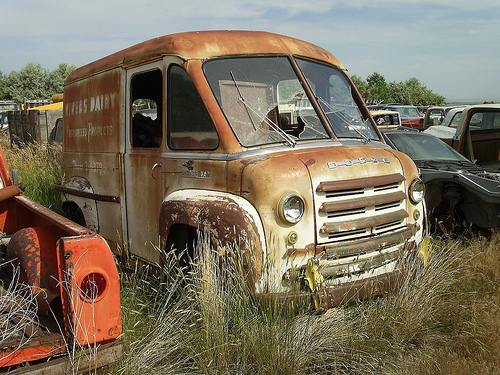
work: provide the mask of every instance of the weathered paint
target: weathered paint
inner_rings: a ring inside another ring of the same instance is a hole
[[[93,232],[55,213],[24,196],[18,194],[19,190],[11,181],[3,153],[0,146],[0,172],[4,188],[0,190],[0,194],[4,199],[0,200],[0,231],[10,238],[7,247],[7,259],[12,261],[13,266],[19,266],[19,281],[27,284],[31,287],[38,305],[37,313],[51,319],[64,312],[65,321],[48,321],[49,328],[41,324],[31,324],[25,330],[26,337],[2,343],[0,347],[0,368],[11,366],[25,362],[36,361],[63,353],[69,348],[65,345],[76,341],[83,346],[93,344],[97,346],[115,340],[121,332],[121,315],[118,274],[111,251],[104,239]],[[84,277],[92,272],[98,272],[106,278],[107,284],[106,293],[97,301],[84,301],[75,297],[74,293]],[[44,369],[56,374],[50,366],[44,365]],[[120,359],[114,355],[107,363]],[[67,255],[73,253],[74,259]],[[57,332],[60,328],[65,332]]]
[[[102,251],[108,247],[105,241],[101,236],[94,235],[66,238],[61,238],[57,247],[59,272],[58,277],[60,281],[59,285],[65,321],[66,332],[69,339],[75,340],[84,347],[101,342],[107,342],[117,338],[122,330],[121,312],[120,307],[119,277],[111,251]],[[80,286],[84,277],[92,273],[97,273],[104,276],[106,283],[106,288],[102,296],[94,300],[89,300],[83,296]]]
[[[63,353],[66,349],[64,338],[59,333],[53,333],[40,329],[36,334],[35,339],[27,343],[20,348],[18,340],[10,342],[2,342],[0,349],[0,368],[4,368],[10,366],[14,366],[21,363],[45,358]]]
[[[247,282],[250,289],[254,290],[257,281],[261,275],[264,259],[265,244],[261,242],[263,231],[260,225],[257,212],[239,197],[223,193],[215,194],[211,191],[193,190],[184,192],[180,191],[169,196],[162,204],[160,221],[162,225],[160,229],[160,236],[163,240],[161,248],[165,248],[170,229],[176,224],[187,224],[209,235],[211,244],[218,250],[222,257],[235,257],[242,256],[242,263],[246,270]],[[232,249],[238,249],[238,254],[233,254]]]
[[[151,246],[160,238],[160,250],[164,250],[175,223],[210,232],[212,243],[227,244],[240,236],[253,245],[240,249],[246,258],[256,258],[246,264],[250,270],[249,284],[259,293],[289,291],[288,276],[303,273],[311,257],[319,260],[318,269],[337,283],[350,281],[348,277],[336,277],[349,263],[361,272],[370,267],[370,276],[394,271],[396,256],[411,243],[419,243],[422,235],[423,205],[411,203],[407,195],[408,185],[419,175],[412,161],[404,155],[386,147],[380,142],[336,139],[331,128],[326,130],[330,138],[298,143],[293,147],[275,145],[247,148],[240,145],[202,70],[207,59],[230,56],[299,56],[345,70],[335,57],[321,48],[293,38],[260,32],[214,31],[175,34],[144,42],[77,69],[66,81],[64,97],[69,109],[66,114],[63,163],[68,181],[60,189],[68,202],[78,202],[87,217],[92,216],[100,233],[130,254],[153,263],[161,263],[160,252]],[[169,68],[174,65],[185,69],[202,100],[215,129],[216,135],[169,133]],[[161,103],[158,103],[157,120],[162,123],[162,142],[158,148],[134,147],[132,136],[133,93],[131,89],[134,76],[153,71],[162,75]],[[305,202],[305,213],[299,224],[292,225],[280,219],[277,206],[282,196],[291,191],[299,194]],[[361,110],[369,120],[368,111],[352,86]],[[75,178],[86,180],[80,192],[70,189],[78,189]],[[211,146],[205,150],[190,150],[203,143]],[[189,150],[174,149],[181,140]],[[327,116],[320,111],[318,118],[327,124]],[[366,260],[364,264],[353,260],[354,255]],[[363,231],[363,238],[359,240],[357,231]],[[342,215],[349,215],[347,220],[338,219]],[[306,86],[306,94],[315,98]]]
[[[53,291],[57,291],[58,287],[58,279],[51,276],[58,274],[58,268],[55,250],[56,243],[59,238],[67,234],[67,233],[57,228],[50,226],[44,226],[40,227],[31,227],[21,229],[15,232],[10,241],[7,248],[7,260],[19,262],[21,272],[20,281],[25,282],[29,285],[34,287],[35,292],[41,289],[47,289]]]
[[[201,60],[220,56],[237,55],[251,55],[256,53],[265,54],[288,54],[305,56],[326,62],[343,68],[339,61],[329,52],[315,45],[293,38],[270,33],[255,31],[205,31],[201,32],[191,32],[175,34],[156,38],[136,45],[75,70],[69,77],[67,82],[73,82],[116,67],[127,67],[142,64],[161,59],[165,55],[175,55],[187,60]],[[64,97],[66,104],[66,91]]]

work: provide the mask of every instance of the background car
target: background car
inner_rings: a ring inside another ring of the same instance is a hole
[[[442,139],[446,139],[451,138],[455,135],[457,126],[462,114],[464,107],[455,107],[457,108],[450,109],[444,117],[439,124],[431,126],[424,130],[425,133],[430,134]]]
[[[449,119],[450,123],[445,123],[448,119],[443,120],[443,125],[429,127],[425,132],[436,136],[448,144],[470,160],[490,169],[500,169],[500,105],[496,104],[482,104],[464,107],[460,116],[457,111],[454,117]]]
[[[399,112],[401,120],[401,125],[407,127],[420,130],[423,129],[423,117],[417,107],[411,105],[393,104],[381,104],[383,105],[369,106],[367,107],[371,110],[382,110],[395,111]]]
[[[383,135],[389,145],[394,148],[405,153],[412,158],[419,169],[426,188],[425,201],[431,232],[446,231],[460,233],[468,226],[476,228],[491,229],[500,226],[500,174],[486,169],[473,163],[439,139],[431,135],[419,132],[389,130],[384,130]]]
[[[375,111],[370,111],[373,118],[374,118],[375,122],[379,128],[384,129],[392,129],[401,127],[401,121],[400,117],[399,112],[395,111],[379,110],[373,110]]]
[[[443,125],[443,120],[451,110],[456,109],[462,109],[466,106],[431,106],[426,110],[423,122],[423,128],[426,129],[431,126],[438,125]]]

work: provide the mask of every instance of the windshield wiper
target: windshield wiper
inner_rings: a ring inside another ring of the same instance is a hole
[[[235,79],[232,71],[230,71],[230,74],[233,81],[238,92],[240,102],[241,101],[242,101],[247,112],[249,118],[255,131],[257,128],[249,111],[247,106],[245,104],[245,100]]]
[[[353,127],[352,129],[365,140],[362,142],[366,144],[370,143],[371,139],[370,139],[360,131],[357,129]]]
[[[294,147],[296,145],[296,141],[291,137],[283,130],[263,113],[259,109],[252,105],[249,101],[244,98],[236,81],[232,71],[229,72],[237,90],[239,96],[238,100],[244,104],[245,108],[255,130],[258,130],[252,119],[252,117],[249,111],[251,111],[264,121],[270,128],[279,134],[290,147]]]
[[[369,143],[371,142],[371,139],[353,126],[350,125],[352,125],[350,119],[341,111],[335,108],[323,98],[318,96],[316,96],[316,98],[319,102],[323,104],[333,113],[337,114],[342,121],[347,125],[350,130],[353,130],[364,139],[364,143],[368,144]]]

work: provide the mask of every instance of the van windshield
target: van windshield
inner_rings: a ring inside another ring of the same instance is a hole
[[[353,93],[354,89],[344,74],[338,69],[330,65],[319,63],[315,61],[300,58],[296,58],[297,63],[306,79],[318,102],[321,109],[324,113],[337,138],[361,138],[367,141],[380,139],[369,117],[365,117],[357,104]]]
[[[307,60],[297,61],[316,97],[309,98],[304,89],[304,85],[293,68],[289,59],[284,56],[264,57],[243,57],[216,59],[205,62],[204,69],[207,80],[239,142],[246,147],[275,143],[285,143],[293,147],[297,141],[324,139],[332,138],[321,121],[311,100],[317,100],[319,108],[323,110],[338,138],[348,137],[353,138],[378,138],[373,128],[362,119],[360,112],[351,95],[351,86],[340,71],[331,67]]]
[[[287,57],[243,57],[212,60],[206,63],[204,67],[208,81],[221,107],[233,130],[241,144],[246,147],[272,143],[286,143],[292,145],[299,140],[322,139],[330,137],[318,117],[309,100]]]

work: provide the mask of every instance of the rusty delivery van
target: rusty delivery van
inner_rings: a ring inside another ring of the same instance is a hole
[[[173,34],[146,41],[79,68],[68,77],[64,91],[63,163],[66,180],[58,189],[63,193],[65,206],[73,219],[104,236],[118,255],[137,257],[149,262],[161,264],[161,250],[191,249],[198,232],[207,233],[217,251],[233,251],[245,258],[248,285],[255,293],[292,294],[303,295],[320,290],[322,307],[329,307],[351,298],[382,293],[393,285],[399,272],[398,259],[403,252],[417,252],[424,230],[423,184],[411,159],[386,145],[346,70],[332,54],[317,46],[297,39],[265,32],[239,31],[208,31]]]

